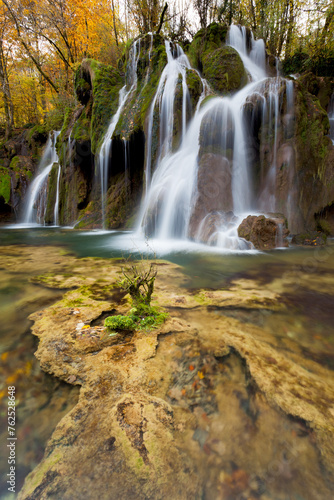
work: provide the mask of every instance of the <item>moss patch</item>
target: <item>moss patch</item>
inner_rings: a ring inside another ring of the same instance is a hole
[[[188,57],[193,67],[194,67],[202,71],[203,59],[204,56],[220,47],[225,43],[228,30],[228,26],[216,23],[212,23],[206,28],[201,29],[195,36],[193,40],[188,49]]]
[[[11,178],[9,174],[7,169],[3,168],[0,167],[0,197],[4,198],[5,203],[9,203],[11,194]]]
[[[239,89],[247,84],[247,75],[241,59],[236,50],[228,46],[227,46],[216,49],[215,51],[209,53],[203,57],[203,74],[213,88],[218,92],[225,94]]]

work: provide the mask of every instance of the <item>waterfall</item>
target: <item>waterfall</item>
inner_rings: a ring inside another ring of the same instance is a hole
[[[231,26],[227,43],[238,51],[249,77],[250,83],[230,97],[214,97],[203,105],[201,98],[191,122],[186,124],[185,114],[186,104],[182,105],[182,138],[178,151],[173,151],[173,108],[177,83],[182,77],[183,103],[187,94],[185,73],[190,67],[189,62],[182,52],[177,49],[173,54],[170,43],[166,41],[167,64],[161,76],[157,90],[149,112],[145,169],[146,185],[146,194],[139,219],[139,234],[161,239],[176,238],[198,240],[226,248],[241,249],[249,248],[248,244],[237,236],[237,228],[244,214],[261,209],[269,212],[275,210],[275,190],[278,146],[279,142],[280,113],[282,106],[282,89],[285,89],[287,106],[293,106],[293,82],[279,77],[269,78],[266,72],[266,56],[264,42],[256,39],[243,27]],[[261,123],[261,142],[270,141],[271,149],[270,155],[259,152],[263,172],[260,192],[253,187],[254,165],[250,149],[249,108]],[[152,145],[155,116],[159,109],[160,143],[153,162]],[[203,79],[203,93],[208,86]]]
[[[100,181],[101,185],[101,200],[102,222],[102,227],[106,229],[106,211],[108,184],[108,178],[111,147],[112,145],[112,136],[120,117],[123,108],[126,102],[128,97],[137,86],[137,67],[140,54],[140,38],[134,42],[131,48],[129,62],[127,70],[127,84],[119,91],[119,100],[117,109],[111,120],[101,146],[99,154]]]
[[[59,189],[60,181],[61,167],[59,163],[58,167],[57,180],[56,197],[54,211],[54,225],[57,226],[59,225]]]
[[[186,122],[187,102],[189,99],[189,93],[186,82],[186,69],[190,69],[190,64],[181,47],[177,46],[175,59],[173,55],[170,41],[165,41],[165,47],[167,55],[167,63],[161,75],[157,90],[150,108],[148,123],[147,136],[146,161],[145,166],[146,194],[151,183],[152,167],[152,144],[154,115],[157,104],[159,108],[160,124],[160,136],[159,149],[157,153],[157,164],[170,154],[172,150],[174,119],[174,103],[176,87],[181,76],[182,82],[182,123],[181,138],[184,139],[186,131]]]
[[[129,196],[130,182],[129,168],[128,155],[128,145],[126,139],[123,139],[124,151],[124,155],[125,179],[125,183],[127,194],[127,196]]]
[[[253,34],[251,38],[251,45],[250,52],[247,48],[247,32],[244,26],[240,27],[233,25],[230,28],[227,41],[227,44],[237,50],[244,64],[246,70],[249,74],[252,81],[257,81],[266,78],[266,63],[265,46],[263,40],[254,40]]]
[[[334,144],[334,92],[331,97],[329,106],[328,111],[328,115],[330,126],[330,128],[329,135],[331,139],[333,144]]]
[[[25,205],[25,213],[22,222],[26,224],[37,223],[44,224],[44,219],[46,206],[48,181],[48,177],[54,163],[59,161],[56,149],[56,144],[57,138],[60,133],[59,131],[54,131],[49,137],[48,141],[38,168],[38,174],[29,187],[27,194],[27,201]]]

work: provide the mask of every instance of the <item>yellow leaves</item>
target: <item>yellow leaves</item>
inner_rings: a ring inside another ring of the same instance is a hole
[[[9,352],[3,352],[1,355],[1,359],[2,361],[6,361],[7,357],[8,359]]]
[[[6,380],[6,384],[11,384],[15,383],[21,373],[20,374],[20,370],[17,370],[14,374],[7,377]]]
[[[23,368],[20,368],[16,370],[13,374],[9,375],[6,379],[6,384],[11,385],[9,384],[14,384],[19,378],[21,376],[30,374],[32,369],[32,363],[29,361],[28,361]]]

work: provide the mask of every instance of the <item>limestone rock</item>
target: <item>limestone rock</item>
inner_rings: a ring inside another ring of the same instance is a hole
[[[228,212],[232,210],[233,206],[231,183],[232,177],[230,163],[227,158],[217,154],[211,153],[206,153],[200,158],[197,182],[197,189],[198,195],[192,213],[189,226],[189,236],[195,239],[201,222],[209,214],[215,214],[211,226],[216,226],[220,216],[217,216],[216,212]],[[204,239],[205,240],[211,236],[212,232],[211,230]]]
[[[269,218],[263,215],[257,216],[252,216],[250,215],[242,221],[238,228],[238,233],[239,237],[243,238],[252,243],[254,247],[260,250],[269,250],[281,246],[288,246],[286,239],[288,232],[286,225],[286,219],[282,216],[281,218],[271,217]]]
[[[213,89],[220,93],[225,94],[238,90],[247,84],[247,75],[242,61],[237,51],[233,48],[229,46],[224,46],[206,55],[203,59],[203,75],[209,82]]]

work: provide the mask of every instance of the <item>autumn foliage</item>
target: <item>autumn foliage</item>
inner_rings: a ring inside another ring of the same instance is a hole
[[[199,28],[204,27],[213,21],[229,24],[241,24],[251,28],[256,36],[264,38],[268,50],[273,56],[284,57],[301,54],[317,59],[333,57],[334,49],[334,0],[280,0],[274,3],[266,0],[170,0],[167,5],[160,0],[0,0],[0,125],[9,135],[13,127],[21,127],[31,123],[41,123],[52,109],[59,108],[60,112],[73,101],[73,76],[83,58],[89,57],[114,66],[128,41],[139,34],[161,30],[167,36],[182,42],[191,39]]]

